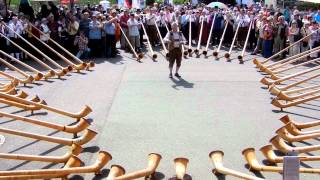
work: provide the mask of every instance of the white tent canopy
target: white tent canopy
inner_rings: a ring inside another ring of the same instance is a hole
[[[111,3],[110,2],[106,0],[103,0],[98,3],[105,9],[103,10],[106,10],[111,7],[110,6]]]
[[[298,1],[308,2],[315,3],[319,3],[320,5],[320,0],[300,0]]]

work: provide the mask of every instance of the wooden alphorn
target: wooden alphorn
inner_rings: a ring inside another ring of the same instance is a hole
[[[154,51],[151,44],[148,35],[147,37],[147,32],[145,28],[143,23],[141,23],[141,26],[143,30],[146,35],[146,37],[148,45],[150,51],[152,56],[152,60],[156,61],[155,60],[157,59],[157,55]]]
[[[183,43],[182,46],[181,46],[184,57],[185,59],[188,54],[188,51],[185,50],[185,43]],[[178,26],[178,28],[179,33],[180,31]]]
[[[212,151],[209,155],[209,156],[211,159],[215,168],[214,167],[213,173],[218,174],[218,173],[226,175],[228,175],[239,178],[249,180],[262,180],[262,178],[260,178],[250,175],[240,172],[224,167],[223,162],[223,158],[224,154],[222,151],[216,150],[218,151]]]
[[[287,122],[289,123],[285,124],[285,126],[284,126],[289,133],[295,136],[304,135],[311,134],[320,133],[320,130],[303,131],[302,131],[296,127],[294,123],[292,122]]]
[[[49,66],[33,55],[17,44],[15,43],[11,40],[2,34],[0,32],[0,35],[16,47],[26,54],[34,60],[40,64],[40,65],[49,70],[45,75],[44,73],[44,76],[46,79],[52,77],[56,75],[58,75],[59,78],[61,76],[59,75],[64,75],[63,73],[59,71],[59,72],[54,70],[54,69]]]
[[[180,157],[182,158],[175,158],[174,161],[176,173],[176,179],[182,180],[182,178],[183,180],[186,173],[187,165],[189,161],[187,158],[186,158]]]
[[[56,174],[57,176],[66,174],[85,173],[91,173],[100,174],[100,170],[112,159],[112,157],[109,153],[104,151],[100,151],[98,154],[98,158],[94,164],[89,166],[81,167],[73,167],[62,169],[49,169],[29,170],[24,170],[4,171],[0,171],[0,176],[11,176],[30,175],[49,175]]]
[[[276,148],[284,153],[294,152],[299,153],[304,153],[313,151],[317,151],[320,150],[320,145],[313,145],[301,147],[294,147],[290,146],[281,138],[277,135],[270,139],[270,143]]]
[[[269,144],[269,145],[264,146],[259,149],[269,162],[274,163],[283,163],[284,159],[283,161],[284,158],[281,156],[276,155],[274,151],[273,150],[273,146]],[[302,156],[298,155],[300,156],[295,156],[301,161],[318,161],[320,160],[320,156]]]
[[[0,49],[0,53],[8,58],[9,58],[15,62],[16,62],[22,66],[35,73],[36,75],[34,76],[34,80],[38,81],[42,79],[42,77],[44,77],[43,73],[42,73],[34,68],[21,61],[10,55],[1,50]]]
[[[192,23],[191,17],[192,15],[191,13],[189,16],[189,44],[188,51],[190,58],[192,56],[191,52],[192,54],[192,45],[191,47],[192,39],[192,25],[191,27]]]
[[[124,32],[121,26],[119,24],[118,26],[120,30],[121,30],[122,34],[125,38],[127,42],[133,53],[137,59],[138,62],[141,62],[141,60],[143,57],[143,53],[139,53],[139,56],[133,47],[130,41]]]
[[[39,120],[16,115],[3,112],[0,112],[0,117],[4,117],[11,118],[17,120],[23,121],[24,122],[31,123],[35,125],[46,127],[52,129],[69,133],[77,133],[82,131],[89,127],[90,123],[89,121],[83,118],[82,118],[74,125],[62,125]]]
[[[146,169],[145,169],[130,173],[117,177],[113,178],[113,180],[128,180],[137,179],[139,178],[153,176],[154,173],[159,164],[162,157],[161,156],[161,155],[154,153],[150,153],[148,157],[148,165]]]
[[[83,62],[83,61],[78,58],[73,54],[71,52],[67,50],[63,47],[57,42],[53,40],[53,39],[49,37],[49,41],[56,45],[58,47],[71,57],[76,61],[81,64],[85,65],[87,68],[88,70],[90,66],[91,67],[94,67],[95,65],[96,64],[92,61],[91,61],[88,63]],[[30,25],[39,32],[43,34],[45,34],[36,27],[30,23],[29,25]]]
[[[230,56],[235,42],[238,35],[238,31],[240,27],[240,23],[238,23],[234,37],[232,43],[228,52],[226,53],[225,54],[225,58],[228,60],[226,61],[230,61]]]
[[[165,44],[163,40],[158,26],[156,21],[155,20],[155,25],[160,41],[162,46],[165,52],[166,59],[167,58],[169,57],[169,52],[165,45]]]
[[[74,155],[76,156],[80,154],[82,150],[82,148],[81,146],[76,144],[72,144],[70,150],[62,156],[51,156],[33,155],[20,154],[4,153],[0,153],[0,158],[3,159],[21,160],[26,161],[36,161],[42,162],[61,163],[66,163],[71,156]]]
[[[199,35],[197,49],[196,48],[195,53],[199,58],[200,52],[201,44],[202,38],[201,40],[202,36],[203,32],[202,33],[203,29],[203,26],[205,18],[206,17],[203,17],[199,20],[201,20],[200,33]]]
[[[29,83],[32,83],[34,79],[33,78],[31,75],[27,75],[25,79],[21,79],[15,76],[9,74],[2,71],[0,71],[0,75],[1,75],[7,78],[12,80],[15,79],[16,79],[21,83],[25,85]],[[0,58],[0,62],[2,60],[4,60]]]
[[[300,76],[306,74],[320,69],[320,66],[315,66],[315,67],[303,70],[296,73],[285,76],[280,78],[276,80],[269,80],[269,79],[265,77],[260,80],[261,83],[265,85],[269,85],[268,86],[272,84],[279,84],[284,81]]]
[[[57,75],[63,76],[68,73],[68,72],[72,70],[72,67],[71,66],[65,67],[63,67],[57,63],[52,59],[45,54],[40,50],[33,45],[27,40],[24,38],[19,34],[14,31],[8,26],[4,23],[1,23],[4,25],[17,36],[23,41],[27,44],[38,53],[47,60],[51,62],[51,64],[52,64],[59,69],[61,69],[61,71],[56,71],[60,73]]]
[[[251,19],[248,31],[245,42],[243,49],[241,53],[242,54],[238,56],[238,59],[241,65],[242,64],[244,63],[243,59],[246,49],[246,48],[249,38],[251,30],[251,27],[253,23],[253,19],[252,21]]]
[[[117,177],[121,176],[125,174],[125,170],[122,166],[118,165],[112,165],[108,175],[107,180],[112,180]]]
[[[34,79],[33,77],[25,72],[9,63],[5,60],[1,58],[0,57],[0,62],[1,62],[11,69],[18,72],[20,74],[26,78],[25,80],[19,80],[18,78],[14,78],[20,81],[21,83],[25,82],[26,83],[32,83]],[[9,77],[12,79],[11,77],[15,77],[13,76]]]
[[[50,111],[67,116],[74,118],[75,118],[79,119],[84,117],[88,115],[92,110],[89,106],[85,106],[79,113],[72,113],[62,110],[49,106],[48,106],[44,104],[37,103],[20,98],[19,98],[0,92],[0,98],[2,98],[13,101],[20,103],[28,104],[29,105],[33,105],[37,107],[45,109],[49,111]]]
[[[15,88],[19,83],[20,82],[16,79],[11,80],[10,82],[6,84],[2,84],[1,82],[0,87],[0,92],[5,92],[12,89],[13,88]]]
[[[56,137],[49,136],[32,133],[30,133],[22,131],[14,130],[0,127],[0,132],[14,135],[21,136],[27,138],[35,139],[40,140],[46,141],[48,142],[71,146],[73,144],[82,145],[87,143],[95,137],[97,133],[95,131],[88,129],[85,130],[83,135],[80,137],[73,139],[64,138]]]
[[[285,48],[273,55],[265,60],[261,62],[256,59],[253,60],[253,63],[258,67],[262,66],[261,65],[266,63],[273,59],[275,57],[279,55],[285,51],[286,51],[290,48],[296,45],[305,39],[308,38],[319,30],[319,29],[315,31],[304,37],[297,41]]]
[[[220,50],[222,46],[222,45],[225,35],[228,25],[229,21],[226,20],[225,28],[224,28],[222,36],[220,40],[219,45],[217,50],[213,52],[213,55],[217,61],[219,58],[218,57]]]
[[[286,125],[278,129],[276,132],[281,138],[289,142],[295,142],[307,140],[316,138],[320,137],[320,133],[318,132],[310,134],[306,134],[300,135],[295,136],[291,134],[287,131],[287,127],[285,127],[291,125],[289,124]]]
[[[282,112],[283,108],[286,108],[294,106],[307,102],[318,99],[319,97],[320,99],[320,95],[316,95],[314,96],[308,97],[303,99],[295,100],[297,101],[292,101],[288,103],[284,104],[285,103],[280,102],[280,100],[274,99],[272,100],[271,104],[281,109]]]
[[[249,166],[250,171],[251,170],[260,171],[264,171],[282,173],[283,171],[283,167],[270,166],[262,165],[259,163],[256,157],[255,150],[254,148],[248,148],[242,151],[242,152]],[[320,168],[299,168],[299,172],[302,173],[320,173]]]
[[[287,115],[284,116],[279,119],[279,120],[285,124],[289,123],[290,121],[293,125],[294,124],[295,127],[301,130],[302,129],[310,128],[315,126],[319,126],[320,124],[320,120],[309,122],[304,123],[300,123],[296,122],[293,120]]]
[[[72,62],[66,58],[54,49],[51,47],[46,43],[41,40],[36,36],[33,34],[31,33],[33,32],[28,31],[31,36],[43,45],[48,49],[52,51],[52,52],[58,56],[65,62],[69,65],[68,68],[69,71],[72,71],[72,68],[76,69],[79,73],[80,71],[81,70],[82,70],[86,68],[86,64],[82,63],[77,65]]]
[[[296,95],[289,96],[289,95],[282,91],[277,95],[277,99],[281,100],[292,101],[296,99],[304,98],[304,97],[308,96],[313,95],[320,92],[320,89],[314,89],[316,90],[309,91]]]
[[[207,42],[205,50],[203,52],[204,55],[207,56],[208,50],[208,49],[212,35],[212,33],[213,29],[216,16],[216,14],[215,12],[212,23],[211,24],[210,30]]]

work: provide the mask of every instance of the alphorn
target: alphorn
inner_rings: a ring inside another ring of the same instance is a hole
[[[84,64],[87,68],[88,70],[90,66],[91,67],[94,67],[95,65],[96,64],[92,61],[91,61],[88,63],[83,62],[83,61],[78,58],[73,54],[69,51],[67,50],[57,42],[53,40],[53,39],[49,37],[49,41],[50,41],[66,53],[76,61],[81,64]],[[29,23],[29,25],[30,25],[39,32],[43,34],[43,32],[38,29],[38,28],[33,25],[34,24]]]
[[[1,23],[11,31],[23,41],[27,44],[38,53],[47,60],[49,61],[55,66],[59,69],[61,69],[61,71],[56,71],[60,74],[57,75],[63,76],[68,73],[68,72],[72,70],[72,67],[71,66],[65,67],[63,67],[57,63],[52,59],[45,54],[40,50],[33,45],[27,40],[24,38],[19,34],[14,31],[4,23]]]
[[[320,130],[303,131],[302,131],[296,127],[294,123],[292,122],[287,122],[289,123],[285,124],[285,126],[284,126],[289,133],[295,136],[304,135],[311,134],[320,133]]]
[[[298,67],[306,65],[312,63],[314,63],[320,60],[320,58],[319,58],[312,60],[302,63],[288,67],[277,71],[274,71],[271,75],[271,79],[276,80],[280,79],[282,77],[277,76],[276,74],[284,72]]]
[[[213,29],[216,16],[216,14],[215,12],[212,23],[211,24],[210,30],[207,42],[205,50],[203,52],[204,55],[207,56],[208,50],[208,49],[212,35],[212,33]]]
[[[34,80],[38,81],[42,79],[42,77],[44,77],[43,73],[42,73],[34,68],[13,57],[1,50],[0,49],[0,53],[8,58],[9,58],[15,62],[16,62],[24,67],[28,69],[36,74],[34,77]]]
[[[19,83],[20,82],[16,79],[13,79],[13,80],[6,84],[1,84],[0,87],[0,92],[4,92],[16,87]]]
[[[82,145],[87,143],[95,137],[97,133],[92,130],[88,129],[85,130],[83,135],[80,137],[73,139],[64,138],[56,137],[49,136],[32,133],[25,132],[21,131],[4,128],[0,128],[0,132],[14,135],[21,136],[27,138],[35,139],[40,140],[46,141],[48,142],[71,146],[73,144]]]
[[[201,40],[202,36],[203,32],[202,33],[203,29],[204,19],[206,17],[202,17],[201,20],[200,32],[199,36],[198,41],[197,49],[194,51],[197,56],[199,57],[200,53],[199,55],[200,52],[201,44],[202,38]]]
[[[89,166],[81,167],[73,167],[62,169],[49,169],[29,170],[25,170],[5,171],[0,171],[0,176],[12,176],[31,175],[45,175],[56,174],[57,176],[66,174],[85,173],[91,173],[100,174],[100,170],[112,159],[112,157],[109,153],[104,151],[100,151],[98,154],[98,158],[94,164]]]
[[[289,125],[288,124],[278,129],[276,132],[281,138],[291,143],[291,142],[295,142],[307,140],[316,138],[320,137],[320,133],[319,132],[310,134],[306,134],[300,135],[295,136],[291,134],[287,131],[287,127],[285,127]]]
[[[304,37],[297,41],[285,48],[273,55],[265,60],[261,62],[256,59],[253,59],[253,63],[258,67],[262,66],[261,65],[266,63],[273,59],[275,57],[286,51],[290,48],[296,45],[305,39],[308,38],[319,30],[319,29],[315,31]]]
[[[150,153],[148,157],[148,165],[146,169],[145,169],[130,173],[117,177],[113,178],[113,180],[128,180],[137,179],[139,178],[153,176],[155,172],[155,171],[159,164],[162,157],[161,156],[161,155],[154,153]]]
[[[112,180],[117,177],[121,176],[125,174],[125,170],[122,166],[118,165],[112,165],[108,175],[107,180]]]
[[[52,52],[58,56],[65,62],[69,65],[69,69],[67,70],[72,71],[72,67],[73,68],[79,72],[81,71],[79,70],[82,70],[86,68],[86,64],[84,63],[79,64],[75,64],[62,55],[54,49],[51,47],[46,43],[41,40],[31,32],[29,31],[28,31],[31,36],[43,45],[48,49],[52,51]]]
[[[22,83],[24,83],[24,85],[27,83],[32,83],[34,79],[31,75],[28,74],[16,67],[4,60],[5,59],[0,58],[0,61],[8,67],[13,70],[18,72],[18,73],[22,75],[27,79],[21,80],[13,76],[12,76],[8,78],[14,79],[14,78],[18,80]]]
[[[236,39],[238,35],[238,31],[240,27],[240,23],[238,23],[234,37],[232,43],[228,52],[226,53],[225,54],[225,58],[228,60],[226,61],[230,61],[230,57],[234,44]]]
[[[250,180],[262,180],[262,178],[260,178],[250,175],[240,172],[224,167],[223,162],[223,158],[224,154],[222,151],[216,150],[218,151],[212,151],[209,155],[209,156],[211,159],[215,168],[214,167],[213,173],[217,174],[218,173],[226,175],[228,175],[243,179]]]
[[[269,145],[264,146],[259,149],[269,162],[274,163],[283,163],[283,160],[284,158],[275,154],[275,152],[273,150],[273,146],[269,144]],[[320,160],[320,156],[295,156],[301,161],[318,161]]]
[[[188,54],[188,51],[185,50],[185,43],[183,43],[182,46],[181,46],[184,57],[185,59]],[[178,26],[178,31],[181,32],[179,29],[179,28]]]
[[[127,42],[133,53],[137,59],[138,62],[141,62],[141,60],[143,57],[143,53],[139,53],[139,56],[133,47],[129,39],[128,38],[120,25],[118,25],[119,29],[121,30],[122,34],[125,38]]]
[[[313,151],[317,151],[320,150],[320,145],[313,145],[302,147],[294,147],[290,146],[281,138],[277,135],[270,139],[270,143],[276,148],[284,153],[294,152],[299,153],[304,153]]]
[[[183,180],[186,173],[187,165],[189,161],[187,158],[179,157],[181,158],[175,158],[174,161],[176,173],[176,179]]]
[[[159,28],[156,21],[155,20],[155,25],[160,41],[162,46],[165,52],[165,55],[168,59],[169,55],[169,52],[166,47],[161,35]]]
[[[320,77],[320,73],[317,74],[306,78],[290,84],[283,87],[278,87],[274,84],[271,85],[269,89],[269,92],[274,95],[277,95],[281,92],[279,91],[284,91],[289,89],[293,87],[295,87],[301,84],[309,81],[314,79],[318,77]]]
[[[153,60],[156,60],[157,56],[157,55],[154,51],[151,44],[148,35],[147,37],[147,32],[145,28],[143,23],[141,23],[141,26],[143,30],[146,35],[146,39],[147,39],[148,46],[150,50],[152,57]]]
[[[19,120],[25,122],[30,123],[41,126],[69,133],[77,133],[82,131],[89,127],[90,123],[89,121],[83,118],[79,119],[81,120],[76,123],[78,124],[72,125],[62,125],[39,120],[16,115],[3,112],[0,112],[0,117],[4,117],[11,118],[17,120]]]
[[[238,56],[238,59],[241,65],[242,64],[244,63],[243,59],[246,49],[246,48],[249,38],[251,30],[251,27],[253,23],[253,19],[252,21],[251,19],[248,31],[245,42],[243,49],[241,53],[242,54]]]
[[[189,37],[189,44],[188,51],[190,58],[192,56],[191,52],[192,54],[192,47],[191,49],[192,45],[191,47],[192,39],[192,33],[191,35],[192,30],[192,26],[190,25],[192,25],[192,21],[191,18],[192,14],[190,14],[189,17],[189,35],[188,33]]]
[[[0,98],[9,99],[7,100],[15,101],[19,103],[22,103],[36,106],[37,107],[45,109],[49,111],[50,111],[67,116],[74,118],[77,118],[79,121],[79,119],[84,117],[88,115],[88,114],[92,112],[92,110],[89,106],[85,106],[80,112],[76,113],[72,113],[62,110],[49,106],[48,106],[44,104],[37,103],[20,98],[5,94],[5,93],[0,92]]]
[[[297,101],[292,101],[288,103],[285,104],[274,98],[271,102],[271,104],[281,109],[282,112],[283,108],[286,108],[294,106],[307,102],[318,99],[319,97],[320,99],[320,95],[316,95],[314,96],[308,97],[303,99],[295,100]]]
[[[12,101],[4,99],[0,99],[0,103],[6,104],[10,106],[13,106],[27,110],[31,110],[32,115],[35,110],[40,110],[41,108],[41,107],[33,105],[29,105],[15,102],[16,101]],[[43,100],[39,101],[41,102],[36,102],[37,100],[36,96],[35,98],[31,99],[30,102],[33,102],[39,104],[45,104],[47,103]],[[18,98],[17,96],[13,96],[13,97],[17,97]]]
[[[71,156],[74,155],[76,156],[80,154],[82,150],[82,147],[76,144],[72,144],[70,150],[67,152],[62,156],[51,156],[33,155],[20,154],[4,153],[0,153],[0,158],[3,159],[21,160],[26,161],[37,161],[42,162],[61,163],[66,163]]]
[[[287,94],[287,95],[301,92],[314,89],[320,88],[320,85],[314,85],[312,86],[305,87],[303,88],[299,88],[291,90],[283,91],[279,91],[280,94],[280,92],[283,93]]]
[[[213,52],[213,55],[217,61],[219,58],[218,57],[220,50],[222,46],[222,45],[225,35],[228,25],[229,21],[226,20],[226,22],[223,32],[222,36],[220,40],[219,45],[217,50]]]
[[[262,165],[259,163],[256,157],[255,150],[254,148],[248,148],[242,151],[242,152],[249,166],[250,171],[251,170],[260,171],[274,172],[281,173],[283,172],[283,167],[270,166]],[[302,173],[320,173],[320,168],[299,168],[299,172]]]
[[[299,58],[303,56],[305,57],[312,53],[312,52],[317,50],[320,49],[320,47],[316,47],[316,48],[311,49],[301,53],[288,57],[282,60],[271,63],[266,65],[262,65],[260,66],[260,70],[264,72],[269,74],[271,69],[272,71],[273,69],[281,66],[286,63],[286,64],[289,63],[295,62],[296,60],[301,59]],[[277,66],[275,67],[272,66]]]
[[[25,85],[29,83],[32,83],[34,79],[31,75],[27,75],[25,79],[21,79],[17,77],[11,75],[2,71],[0,71],[0,75],[1,75],[7,78],[12,80],[15,79],[16,79],[21,83]],[[1,61],[1,57],[0,59]]]
[[[267,80],[269,79],[265,77],[260,80],[261,83],[265,85],[269,85],[268,86],[272,84],[280,84],[282,82],[296,77],[299,76],[315,71],[320,69],[320,66],[316,66],[316,67],[311,68],[301,71],[298,72],[293,74],[282,77],[276,80]]]
[[[305,92],[297,95],[291,96],[290,96],[284,92],[282,91],[278,94],[277,99],[281,100],[292,101],[296,99],[302,98],[308,96],[313,95],[320,92],[320,89],[316,89],[314,90]]]
[[[320,120],[309,122],[304,123],[300,123],[296,122],[289,117],[290,116],[286,115],[282,117],[279,120],[285,124],[289,123],[289,122],[293,123],[296,128],[301,129],[310,128],[315,126],[319,126],[320,124]]]
[[[49,70],[45,75],[44,73],[44,76],[46,79],[52,77],[56,75],[58,75],[59,78],[60,76],[64,75],[63,73],[59,71],[59,72],[54,70],[54,69],[49,66],[36,57],[20,46],[2,34],[0,32],[0,35],[16,47],[26,54],[41,65],[42,66]]]

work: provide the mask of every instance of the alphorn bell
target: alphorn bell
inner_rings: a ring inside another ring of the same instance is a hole
[[[11,75],[2,71],[0,71],[0,74],[5,77],[12,80],[15,79],[16,79],[21,83],[25,85],[28,83],[32,83],[34,79],[31,75],[26,74],[25,79],[21,79]],[[0,58],[0,60],[4,60],[2,59]]]
[[[301,130],[297,128],[293,122],[289,122],[284,126],[289,133],[295,136],[304,135],[318,133],[320,133],[320,130],[305,131],[301,131]]]
[[[112,157],[109,153],[104,151],[100,151],[98,154],[98,158],[94,164],[89,166],[81,167],[73,167],[62,169],[49,169],[29,170],[24,170],[4,171],[0,171],[0,176],[11,176],[30,175],[49,175],[56,174],[57,176],[66,174],[66,175],[70,174],[81,173],[91,173],[100,174],[100,170],[112,159]]]
[[[238,59],[241,65],[242,64],[244,63],[243,59],[246,49],[247,44],[249,39],[250,34],[252,25],[253,24],[253,20],[251,20],[250,23],[248,31],[245,42],[243,49],[241,53],[242,54],[238,56]]]
[[[314,89],[316,90],[309,91],[296,95],[290,96],[284,92],[282,91],[277,95],[277,99],[281,100],[292,101],[296,99],[302,98],[308,96],[315,94],[320,92],[320,89]],[[300,90],[302,91],[301,88]]]
[[[287,127],[285,126],[290,126],[290,124],[289,123],[284,126],[278,129],[276,132],[281,138],[291,143],[291,142],[295,142],[307,140],[316,138],[320,137],[320,133],[318,132],[313,133],[311,134],[307,134],[299,135],[295,136],[291,134],[287,131]]]
[[[297,41],[285,48],[273,55],[265,60],[261,62],[256,59],[253,59],[253,63],[257,66],[255,67],[260,67],[261,65],[266,63],[273,59],[275,57],[286,51],[290,48],[296,45],[307,38],[308,38],[315,33],[319,31],[319,29],[315,31],[304,37]]]
[[[122,166],[118,165],[112,165],[108,175],[107,180],[112,180],[117,177],[121,176],[125,174],[125,170]]]
[[[191,42],[192,44],[192,25],[191,27],[192,23],[191,16],[193,15],[189,14],[189,43],[188,52],[190,57],[192,56],[191,52],[192,54]]]
[[[284,158],[275,154],[275,152],[273,150],[273,146],[269,144],[269,145],[264,146],[259,149],[269,162],[274,163],[283,163],[284,159],[283,161]],[[318,161],[320,160],[320,156],[302,156],[298,155],[300,156],[295,156],[301,161]]]
[[[251,170],[260,171],[264,171],[282,173],[283,171],[283,167],[268,166],[262,165],[259,163],[256,157],[255,150],[254,148],[248,148],[244,150],[243,149],[242,154],[243,154],[245,158],[248,163],[250,171]],[[318,168],[299,168],[299,172],[302,173],[320,173],[320,169]]]
[[[125,174],[121,176],[113,178],[113,180],[131,180],[140,178],[144,177],[147,178],[154,175],[155,171],[159,164],[162,157],[161,156],[161,155],[154,153],[150,153],[148,157],[148,164],[147,168],[134,172],[130,172],[132,173]]]
[[[166,47],[161,35],[157,22],[155,20],[155,25],[160,41],[162,46],[165,52],[165,55],[167,59],[169,56],[169,52]]]
[[[0,33],[0,37],[1,36],[4,38],[16,47],[26,54],[41,65],[42,66],[49,70],[45,75],[44,73],[44,76],[46,79],[52,77],[56,75],[58,75],[59,78],[61,74],[61,76],[65,74],[62,72],[58,72],[56,71],[52,68],[46,64],[36,57],[20,46],[11,40],[7,37]]]
[[[28,65],[8,54],[1,50],[0,49],[0,53],[8,58],[9,58],[15,62],[16,62],[29,70],[35,73],[36,75],[34,76],[34,80],[38,81],[42,79],[44,77],[43,73],[42,73],[34,68]]]
[[[309,122],[304,123],[300,123],[296,122],[293,120],[287,115],[284,116],[279,119],[279,120],[285,124],[289,123],[290,121],[293,125],[294,124],[295,127],[301,130],[301,129],[310,128],[315,126],[319,126],[320,124],[320,120]]]
[[[208,50],[208,49],[210,42],[212,34],[214,24],[216,16],[216,14],[215,12],[213,19],[213,21],[212,21],[210,30],[207,42],[205,50],[203,52],[204,55],[207,56]]]
[[[13,89],[11,88],[15,88],[19,83],[20,82],[16,79],[13,79],[13,80],[6,84],[1,84],[0,87],[0,92],[4,92]]]
[[[272,138],[271,138],[269,142],[276,148],[282,152],[285,153],[293,152],[300,153],[304,153],[313,151],[317,151],[320,150],[320,145],[313,145],[301,147],[293,147],[288,145],[280,136],[277,135]]]
[[[81,64],[84,64],[87,68],[88,71],[89,67],[94,67],[95,65],[96,64],[92,61],[91,61],[88,63],[83,62],[83,61],[78,58],[73,54],[71,52],[67,50],[63,47],[57,42],[53,40],[53,39],[49,37],[49,41],[50,41],[66,53],[76,61]],[[42,34],[45,34],[36,27],[32,24],[30,23],[29,25],[33,26],[31,27],[35,29]]]
[[[218,173],[226,175],[228,175],[236,177],[243,179],[250,180],[262,180],[262,178],[260,178],[253,176],[240,172],[224,167],[223,162],[223,158],[224,154],[222,151],[216,150],[218,151],[212,151],[209,155],[209,156],[211,159],[215,168],[213,171],[213,173],[218,174]]]
[[[155,61],[157,57],[157,55],[154,51],[150,42],[149,38],[147,34],[147,32],[145,28],[143,23],[141,23],[141,26],[143,30],[146,35],[146,37],[148,45],[150,51],[152,56],[152,60],[154,60]]]
[[[32,155],[20,154],[4,153],[0,153],[0,158],[3,159],[21,160],[26,161],[35,161],[42,162],[61,163],[66,163],[71,156],[74,155],[76,156],[80,154],[82,150],[82,148],[81,146],[76,144],[72,144],[67,153],[66,153],[62,156],[50,156]]]
[[[199,20],[201,20],[200,33],[199,35],[197,49],[196,48],[195,53],[199,58],[200,53],[199,55],[200,51],[202,38],[203,31],[202,33],[203,29],[203,26],[205,18],[204,16]]]
[[[223,32],[222,36],[220,40],[219,45],[217,50],[213,52],[213,55],[217,61],[219,59],[218,56],[223,42],[225,35],[228,25],[229,21],[226,20],[225,26]]]
[[[294,106],[307,102],[318,99],[320,98],[320,97],[319,93],[318,95],[311,96],[306,98],[300,99],[286,103],[285,104],[281,102],[277,99],[274,98],[271,102],[271,104],[281,109],[282,112],[283,108],[286,108]]]
[[[33,45],[27,40],[24,38],[19,34],[14,31],[4,23],[1,24],[3,24],[11,31],[16,35],[23,41],[27,44],[38,53],[47,60],[50,61],[53,65],[59,69],[61,69],[61,71],[57,71],[60,73],[57,75],[63,76],[68,73],[68,72],[72,70],[72,67],[71,66],[65,67],[63,67],[57,63],[52,59],[45,54],[40,50]]]
[[[232,51],[235,41],[238,35],[238,31],[240,27],[240,23],[238,23],[234,37],[232,43],[228,52],[226,53],[225,54],[225,58],[228,60],[226,61],[230,61],[230,55]]]
[[[175,158],[174,161],[176,173],[176,179],[182,180],[184,177],[186,173],[187,163],[188,165],[189,160],[186,158],[180,157],[182,158]]]
[[[137,59],[138,62],[141,62],[141,60],[143,57],[143,53],[139,53],[139,56],[133,47],[129,39],[128,38],[120,25],[118,25],[119,29],[121,30],[122,34],[125,38],[133,53]]]
[[[320,88],[320,85],[312,85],[314,86],[310,86],[302,88],[298,88],[291,90],[287,90],[285,91],[279,90],[279,93],[276,95],[278,96],[282,93],[287,94],[285,95],[289,95],[291,94],[303,92],[309,90],[313,90],[319,88]]]

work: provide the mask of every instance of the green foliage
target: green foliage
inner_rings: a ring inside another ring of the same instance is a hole
[[[173,2],[175,5],[182,4],[183,4],[187,1],[185,0],[173,0]]]

